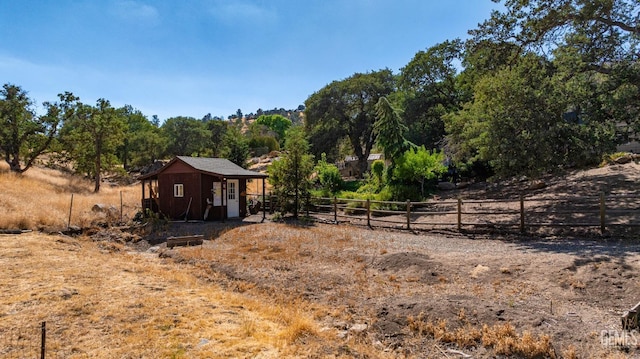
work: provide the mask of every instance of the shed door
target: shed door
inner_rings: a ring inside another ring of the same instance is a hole
[[[232,218],[239,217],[239,192],[238,194],[239,186],[239,180],[228,180],[227,185],[227,214],[228,218]]]

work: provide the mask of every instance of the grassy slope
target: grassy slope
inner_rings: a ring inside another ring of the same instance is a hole
[[[141,189],[139,185],[119,187],[102,186],[100,193],[96,194],[92,192],[93,187],[90,181],[54,170],[42,168],[32,168],[21,175],[10,173],[7,164],[3,162],[0,165],[0,223],[0,229],[36,229],[59,230],[67,227],[72,194],[74,195],[71,219],[71,225],[87,226],[100,217],[91,211],[92,206],[98,203],[114,206],[118,211],[117,220],[119,220],[120,198],[122,192],[124,219],[131,218],[140,207]]]

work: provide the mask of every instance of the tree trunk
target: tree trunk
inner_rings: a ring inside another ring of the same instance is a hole
[[[16,173],[22,173],[23,171],[21,167],[18,154],[12,154],[11,159],[7,161],[10,166],[10,171]],[[7,156],[7,160],[8,158],[10,156]]]

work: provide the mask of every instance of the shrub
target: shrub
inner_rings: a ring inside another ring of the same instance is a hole
[[[320,185],[324,191],[334,194],[340,189],[343,183],[339,170],[334,164],[331,164],[326,161],[326,155],[327,154],[323,153],[320,159],[315,167],[315,171],[318,177]]]

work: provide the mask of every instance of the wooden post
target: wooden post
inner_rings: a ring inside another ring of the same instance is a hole
[[[123,221],[123,200],[122,191],[120,191],[120,223],[124,222]]]
[[[600,192],[600,224],[601,234],[604,234],[605,230],[605,214],[606,216],[605,209],[605,197],[604,192]]]
[[[338,197],[334,196],[334,202],[333,200],[334,210],[334,222],[337,223],[338,223],[337,218],[337,198]]]
[[[71,200],[69,213],[68,224],[68,228],[70,228],[71,217],[72,215],[73,199],[73,192],[71,195]]]
[[[307,193],[306,200],[306,217],[309,218],[310,216],[309,212],[310,202],[310,195],[311,194]]]
[[[186,223],[188,220],[188,218],[192,202],[193,197],[190,197],[189,203],[187,208],[184,220]]]
[[[367,226],[370,227],[371,227],[370,220],[371,213],[370,210],[370,199],[367,199],[366,201],[367,219]]]
[[[143,214],[145,214],[146,213],[145,208],[145,180],[143,180],[141,181],[142,187],[142,201],[141,205]]]
[[[622,329],[624,330],[631,331],[640,328],[639,324],[640,304],[639,302],[637,305],[628,311],[625,312],[622,317]]]
[[[461,217],[462,219],[462,210],[461,212],[462,206],[462,201],[459,197],[458,199],[457,208],[457,226],[458,230],[461,230],[462,224]]]
[[[522,195],[520,195],[520,231],[521,233],[525,233],[525,221],[524,204],[524,200]]]
[[[41,353],[40,357],[41,359],[45,359],[46,351],[46,322],[43,321],[41,324]]]
[[[409,230],[411,229],[410,225],[411,217],[410,218],[411,210],[410,212],[411,207],[411,203],[409,199],[407,199],[406,202],[406,217],[407,229]]]
[[[227,182],[226,178],[222,178],[224,179],[221,179],[221,201],[222,217],[222,221],[224,224],[228,213],[227,207],[226,209],[225,205],[225,200],[227,196]]]
[[[263,199],[262,203],[263,213],[262,221],[260,222],[264,222],[266,218],[266,197],[265,188],[266,190],[265,182],[265,178],[263,178],[262,181],[262,190],[263,194],[262,199]]]

